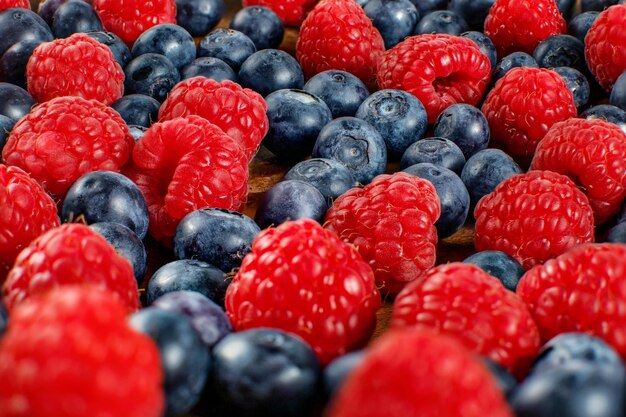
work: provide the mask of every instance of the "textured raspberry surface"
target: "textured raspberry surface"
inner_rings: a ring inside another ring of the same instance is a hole
[[[580,245],[558,257],[528,271],[518,285],[517,292],[526,303],[538,326],[543,340],[546,341],[560,333],[575,331],[586,332],[602,338],[614,347],[622,357],[626,359],[626,329],[624,325],[626,318],[626,279],[626,245],[605,243]]]
[[[9,8],[23,8],[30,9],[30,1],[28,0],[0,0],[0,10],[3,10]]]
[[[505,180],[492,192],[479,201],[474,213],[476,219],[475,232],[475,245],[477,250],[500,250],[515,258],[527,269],[562,254],[570,248],[582,243],[592,242],[594,238],[594,223],[593,212],[588,199],[568,177],[554,172],[537,170],[522,174],[517,174]]]
[[[474,105],[480,101],[491,76],[491,67],[489,59],[480,51],[475,43],[465,38],[443,34],[430,34],[409,37],[385,53],[377,73],[378,85],[382,88],[406,90],[416,96],[424,105],[428,113],[429,123],[433,123],[441,111],[455,103],[468,103]]]
[[[596,224],[602,223],[619,212],[620,206],[626,195],[626,136],[618,126],[599,119],[591,120],[573,118],[555,124],[541,141],[538,146],[531,165],[531,169],[547,170],[558,172],[568,176],[577,183],[582,186],[588,197],[595,216]]]
[[[117,171],[128,161],[134,145],[134,141],[124,121],[116,111],[95,100],[88,100],[78,97],[59,97],[37,106],[15,125],[2,152],[2,156],[6,164],[20,166],[45,187],[47,191],[62,197],[77,178],[86,173],[97,170]]]
[[[588,32],[585,38],[585,53],[586,61],[590,70],[602,87],[609,91],[617,79],[626,69],[626,29],[626,4],[621,4],[610,7],[599,15]]]
[[[243,260],[241,267],[227,290],[225,306],[227,313],[236,331],[259,327],[274,327],[297,334],[310,344],[322,362],[327,363],[334,358],[364,345],[374,330],[376,319],[375,314],[381,302],[372,271],[353,247],[344,243],[335,235],[312,220],[305,219],[283,223],[280,227],[263,230],[253,242],[252,250]]]
[[[73,285],[90,286],[107,290],[122,302],[128,311],[136,310],[139,306],[138,290],[131,265],[127,259],[117,254],[114,248],[101,236],[86,225],[78,224],[64,224],[45,233],[35,240],[19,254],[3,286],[4,301],[10,310],[32,296],[45,293],[55,288]]]
[[[7,417],[48,417],[121,416],[158,417],[162,415],[164,401],[159,353],[152,340],[127,326],[125,308],[109,293],[83,287],[66,287],[29,300],[14,310],[9,328],[0,345],[0,415]]]
[[[491,276],[475,265],[462,263],[451,263],[430,269],[425,276],[407,285],[396,298],[393,311],[392,326],[397,327],[411,326],[431,329],[436,332],[456,337],[470,350],[488,357],[519,375],[525,373],[540,348],[539,332],[527,308],[518,296],[504,287],[499,280]]]
[[[105,45],[82,33],[77,33],[67,38],[59,39],[39,45],[34,51],[28,62],[26,70],[26,76],[28,91],[39,103],[63,96],[76,96],[100,101],[107,105],[111,104],[123,95],[124,87],[124,73],[120,65],[116,62],[110,49]]]
[[[440,203],[434,187],[429,181],[404,173],[397,173],[393,175],[380,175],[364,188],[353,188],[337,199],[327,213],[325,227],[338,235],[342,240],[355,246],[365,261],[369,263],[374,271],[377,281],[387,293],[396,293],[408,282],[416,279],[435,264],[436,257],[437,233],[434,224],[440,216]]]
[[[354,0],[321,0],[308,15],[302,24],[296,44],[296,56],[307,78],[326,70],[341,70],[346,71],[358,77],[365,83],[370,85],[374,84],[377,69],[384,50],[384,40],[360,6]]]
[[[159,121],[170,120],[174,118],[195,115],[201,116],[219,127],[230,136],[243,148],[248,159],[252,159],[269,128],[269,124],[266,112],[267,106],[262,96],[252,90],[244,88],[233,82],[227,80],[220,82],[200,76],[185,80],[176,85],[160,108],[159,115]]]
[[[202,207],[220,208],[238,211],[242,210],[246,202],[248,189],[248,178],[247,159],[240,147],[217,126],[198,116],[189,116],[153,124],[136,144],[133,153],[133,164],[127,174],[138,186],[142,192],[148,205],[150,220],[149,232],[152,236],[167,243],[174,235],[177,224],[188,213]]]
[[[550,70],[526,67],[520,67],[511,70],[495,84],[494,88],[489,92],[482,107],[482,111],[487,119],[491,130],[491,140],[510,154],[521,159],[532,157],[538,143],[554,123],[576,116],[577,111],[572,94],[563,80],[558,74]]]
[[[242,3],[244,7],[256,5],[268,7],[273,10],[286,26],[297,27],[301,24],[306,16],[313,8],[317,2],[317,0],[243,0]]]
[[[498,57],[503,57],[513,52],[520,51],[532,54],[536,46],[543,40],[553,35],[566,33],[567,25],[554,0],[496,0],[490,10],[484,25],[484,33],[490,37],[496,47]]]
[[[407,329],[392,329],[373,344],[364,360],[348,377],[331,406],[328,417],[380,417],[384,416],[427,417],[445,416],[450,417],[513,417],[494,379],[478,358],[451,338],[423,330]]]

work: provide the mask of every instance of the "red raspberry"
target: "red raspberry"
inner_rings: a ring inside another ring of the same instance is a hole
[[[455,103],[468,103],[474,105],[480,101],[491,76],[491,66],[488,57],[481,52],[475,43],[466,38],[444,34],[430,34],[410,37],[384,53],[377,75],[378,84],[381,88],[406,90],[416,96],[424,105],[428,113],[429,123],[433,123],[441,111]]]
[[[272,327],[295,333],[309,343],[324,364],[336,357],[366,344],[374,329],[376,320],[375,314],[380,304],[380,295],[375,285],[373,272],[352,246],[343,243],[332,233],[308,218],[284,223],[278,227],[266,229],[259,234],[253,243],[251,252],[244,257],[241,267],[227,290],[225,303],[227,314],[237,331],[259,327]]]
[[[384,40],[360,6],[354,0],[321,0],[308,15],[302,24],[296,44],[296,56],[307,78],[326,70],[344,70],[354,75],[367,84],[373,85],[377,69],[384,50]]]
[[[567,175],[584,188],[594,212],[596,224],[602,223],[619,211],[622,202],[626,196],[626,136],[618,126],[599,119],[591,120],[572,118],[552,126],[544,138],[539,143],[531,165],[531,169],[549,170]]]
[[[513,52],[520,51],[532,54],[536,46],[543,40],[553,35],[566,33],[567,25],[557,6],[555,0],[496,0],[491,7],[484,26],[484,33],[491,38],[497,50],[498,57],[503,57]]]
[[[387,416],[420,417],[442,416],[449,417],[514,417],[501,392],[490,373],[478,358],[451,338],[423,330],[407,329],[394,329],[389,331],[373,344],[363,361],[349,376],[331,404],[329,417],[378,417]]]
[[[3,10],[9,8],[23,8],[30,9],[30,1],[28,0],[0,0],[0,10]]]
[[[82,33],[76,33],[65,39],[59,39],[41,44],[35,49],[28,62],[26,69],[26,77],[28,90],[38,102],[44,102],[60,96],[77,96],[85,98],[98,100],[107,105],[111,104],[123,95],[124,87],[124,73],[120,65],[116,62],[110,49],[105,45]]]
[[[592,209],[587,198],[568,177],[551,171],[529,171],[528,173],[515,175],[500,183],[493,192],[482,198],[477,205],[474,214],[476,219],[475,232],[475,245],[477,250],[500,250],[515,258],[527,269],[562,254],[570,248],[579,244],[594,241],[594,222]]]
[[[244,7],[254,6],[255,5],[268,7],[273,10],[286,26],[295,27],[299,27],[306,16],[315,5],[318,0],[243,0],[242,3]]]
[[[4,301],[9,310],[30,297],[47,292],[55,288],[71,285],[91,286],[106,289],[116,296],[130,312],[139,308],[138,290],[131,265],[127,259],[117,254],[114,248],[101,236],[86,225],[78,224],[64,224],[41,235],[19,254],[3,286]]]
[[[416,279],[435,264],[436,258],[437,232],[434,224],[440,216],[440,203],[434,187],[429,181],[401,172],[390,175],[380,175],[364,188],[354,188],[346,192],[335,201],[327,213],[325,227],[338,235],[344,242],[352,244],[356,247],[364,260],[368,262],[374,271],[377,283],[389,293],[395,294],[408,282]]]
[[[626,329],[624,325],[626,318],[626,279],[626,244],[582,244],[556,258],[530,270],[524,275],[517,288],[517,293],[525,301],[539,328],[542,338],[545,342],[560,333],[575,331],[585,332],[602,338],[614,347],[626,359]]]
[[[163,121],[190,115],[198,115],[219,127],[243,148],[248,159],[252,159],[269,128],[269,124],[266,112],[267,106],[262,96],[252,90],[245,88],[229,80],[218,82],[214,80],[199,76],[184,80],[175,86],[160,108],[158,120]]]
[[[157,417],[162,415],[164,403],[159,353],[154,343],[146,336],[130,328],[126,321],[126,310],[118,300],[107,292],[81,287],[67,287],[33,298],[16,308],[12,314],[10,325],[0,344],[0,414],[4,417],[45,417],[120,416]]]
[[[2,157],[7,165],[16,165],[22,168],[43,185],[46,190],[62,198],[74,181],[84,174],[96,170],[106,170],[118,172],[120,167],[129,159],[134,143],[126,124],[116,111],[95,100],[88,100],[78,97],[59,97],[37,106],[14,126],[2,152]]]
[[[511,70],[497,82],[486,98],[482,107],[482,111],[487,119],[491,130],[491,140],[495,142],[510,154],[524,159],[532,157],[538,143],[554,123],[577,116],[577,111],[572,94],[563,80],[557,73],[550,70],[527,67],[520,67]]]
[[[245,205],[248,189],[248,177],[247,160],[241,148],[217,126],[198,116],[190,116],[153,124],[135,146],[133,153],[133,166],[127,174],[139,187],[147,201],[150,218],[150,232],[152,236],[167,243],[174,235],[177,224],[185,215],[198,208],[209,207],[241,211]]]
[[[610,91],[618,77],[626,70],[626,32],[624,29],[626,26],[626,3],[609,7],[598,16],[589,30],[585,39],[585,53],[586,61],[590,70],[603,88]]]

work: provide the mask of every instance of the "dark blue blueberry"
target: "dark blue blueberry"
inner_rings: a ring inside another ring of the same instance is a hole
[[[255,216],[256,223],[263,229],[272,226],[277,226],[289,220],[294,220],[304,218],[309,218],[321,223],[328,208],[325,197],[310,183],[298,180],[287,180],[278,183],[269,189],[263,196],[258,206]]]
[[[492,70],[494,69],[497,63],[497,51],[493,42],[488,36],[481,32],[475,31],[469,31],[461,34],[460,36],[465,37],[471,40],[476,43],[482,53],[488,57],[490,61]]]
[[[487,357],[482,357],[480,358],[495,379],[497,384],[501,391],[507,399],[510,399],[518,384],[516,378],[502,366]]]
[[[620,213],[617,218],[617,223],[621,223],[626,222],[626,200],[624,200]]]
[[[626,71],[619,76],[614,85],[611,91],[609,103],[626,111]]]
[[[16,122],[17,121],[30,112],[31,108],[35,105],[35,100],[25,89],[9,83],[0,82],[0,115],[3,115],[11,119]]]
[[[292,56],[286,52],[274,49],[266,49],[253,53],[241,66],[238,75],[242,85],[252,89],[264,96],[278,90],[291,88],[302,89],[304,85],[304,76],[301,68],[297,60]]]
[[[218,28],[211,32],[202,39],[197,49],[197,57],[214,57],[222,60],[228,64],[234,71],[238,71],[242,63],[251,55],[256,51],[256,47],[250,38],[244,34],[235,30],[224,28]]]
[[[565,67],[570,67],[581,71],[585,71],[586,65],[584,54],[584,45],[580,40],[573,36],[569,35],[559,35],[551,36],[545,39],[538,44],[533,53],[533,57],[537,63],[542,68]]]
[[[0,115],[0,155],[2,152],[3,148],[6,143],[6,140],[12,129],[15,123],[15,121],[3,115]]]
[[[399,90],[388,89],[377,91],[368,97],[358,108],[356,117],[367,121],[379,132],[386,143],[388,158],[398,159],[405,152],[408,147],[423,137],[428,125],[428,116],[422,103],[413,95],[405,91]]]
[[[139,94],[130,94],[122,97],[112,104],[111,107],[118,112],[127,125],[134,125],[148,127],[158,119],[158,112],[160,107],[160,103],[150,96]]]
[[[129,131],[135,142],[139,141],[144,135],[148,128],[144,127],[145,126],[132,125],[128,125]]]
[[[330,159],[318,158],[312,158],[298,163],[288,171],[284,178],[286,180],[299,180],[312,184],[325,198],[330,206],[335,199],[357,185],[355,177],[349,169],[339,162]]]
[[[49,25],[51,24],[53,15],[59,7],[63,4],[69,0],[44,0],[39,3],[37,12],[40,17]]]
[[[159,24],[148,29],[139,36],[132,46],[131,53],[134,58],[149,53],[154,53],[162,55],[168,58],[175,67],[179,70],[193,61],[196,56],[196,48],[193,38],[186,30],[179,26],[174,24]]]
[[[429,13],[422,17],[416,26],[413,35],[427,34],[443,34],[458,35],[469,30],[469,26],[465,20],[453,11],[445,10],[439,10]]]
[[[455,143],[448,139],[440,137],[432,137],[420,140],[411,145],[405,152],[402,157],[400,163],[400,169],[404,169],[416,164],[423,163],[429,163],[449,169],[458,174],[461,172],[465,163],[465,158],[462,151]]]
[[[581,11],[584,12],[592,11],[596,11],[600,12],[609,7],[618,3],[618,0],[581,0]]]
[[[433,127],[433,132],[434,136],[448,139],[455,143],[461,150],[466,159],[470,157],[479,151],[487,148],[490,138],[490,131],[488,123],[483,113],[477,108],[468,104],[459,103],[448,107],[438,116]]]
[[[593,23],[599,15],[599,12],[594,11],[590,12],[585,12],[577,15],[572,18],[569,22],[567,26],[567,32],[571,35],[575,37],[584,43],[585,37]]]
[[[315,144],[312,154],[312,157],[332,159],[344,164],[353,174],[358,182],[364,185],[369,183],[376,176],[385,172],[387,160],[387,151],[385,143],[382,137],[375,128],[363,120],[353,117],[341,117],[330,122],[322,129]]]
[[[304,86],[304,90],[322,99],[328,106],[332,114],[333,119],[345,116],[354,116],[361,103],[369,96],[369,91],[363,82],[355,76],[347,72],[338,70],[328,70],[319,73],[310,78]]]
[[[487,16],[492,5],[494,4],[495,0],[451,0],[449,8],[462,18],[473,28],[482,30],[484,25],[484,21]]]
[[[113,55],[115,60],[119,63],[122,68],[125,68],[132,58],[131,52],[128,47],[118,36],[111,32],[98,31],[100,32],[89,32],[87,35],[99,42],[109,47]]]
[[[613,243],[626,243],[626,222],[622,222],[612,227],[609,231],[607,235],[606,241]]]
[[[419,14],[415,6],[408,0],[369,0],[364,7],[365,14],[371,19],[374,25],[378,30],[383,38],[386,49],[390,49],[401,41],[406,37],[411,35],[419,18]]]
[[[151,306],[161,309],[183,314],[189,318],[192,325],[198,333],[203,343],[210,349],[216,344],[225,336],[233,331],[231,324],[223,309],[217,304],[205,296],[197,292],[191,291],[174,291],[166,294],[156,300]]]
[[[535,60],[532,56],[524,52],[513,52],[500,60],[496,65],[493,71],[492,78],[492,83],[494,83],[501,78],[510,70],[517,67],[528,67],[539,68],[539,66]]]
[[[617,125],[620,129],[626,133],[626,111],[612,105],[606,104],[601,104],[590,107],[581,113],[579,117],[589,119],[600,119]]]
[[[307,415],[313,407],[321,372],[319,362],[314,352],[302,339],[289,333],[275,329],[260,328],[229,334],[214,347],[213,354],[213,371],[211,375],[210,392],[220,404],[226,415],[247,417],[258,416],[287,417],[299,417]]]
[[[585,76],[579,71],[573,68],[567,67],[557,67],[552,69],[561,76],[572,93],[574,98],[574,102],[577,107],[585,106],[588,102],[590,97],[590,85]]]
[[[19,86],[25,88],[26,84],[26,66],[35,48],[41,44],[42,40],[25,40],[12,45],[0,58],[0,80],[2,80]]]
[[[321,99],[303,90],[285,89],[274,92],[266,97],[267,109],[267,115],[269,122],[269,129],[262,143],[273,153],[282,160],[300,160],[311,154],[314,145],[320,131],[332,118],[329,108]]]
[[[572,13],[574,5],[576,4],[576,0],[556,0],[556,3],[559,10],[563,16],[568,21]]]
[[[80,218],[88,224],[100,222],[111,222],[123,224],[132,230],[141,239],[145,238],[148,228],[148,209],[143,195],[135,183],[123,175],[115,172],[107,171],[95,171],[83,175],[70,187],[63,202],[61,218],[68,223]]]
[[[282,43],[284,32],[284,26],[280,19],[270,8],[262,6],[250,6],[239,10],[232,18],[230,24],[230,28],[241,32],[250,38],[258,51],[263,49],[276,48]]]
[[[234,71],[227,63],[217,58],[211,57],[201,57],[196,59],[186,66],[181,71],[181,79],[186,79],[198,76],[202,76],[220,82],[225,80],[229,80],[234,82],[238,82],[237,74]]]
[[[55,38],[64,38],[68,37],[74,33],[83,32],[102,31],[104,28],[99,16],[91,4],[81,0],[70,0],[58,7],[52,18],[51,29]]]
[[[134,277],[140,286],[146,273],[147,265],[147,254],[143,242],[132,230],[122,224],[110,222],[91,223],[90,227],[105,238],[115,249],[118,254],[128,259],[133,267]]]
[[[173,242],[175,255],[180,259],[194,259],[209,263],[217,267],[227,273],[240,266],[243,258],[251,249],[252,242],[260,230],[256,223],[250,218],[241,213],[215,208],[204,208],[190,212],[184,217],[177,226]]]
[[[9,8],[4,10],[0,11],[0,56],[4,54],[10,47],[19,42],[26,41],[35,41],[48,42],[54,39],[53,35],[47,23],[38,15],[33,11],[21,8]]]
[[[447,8],[448,4],[448,0],[411,0],[417,9],[420,15],[423,16],[433,11],[438,10],[443,10]]]
[[[198,402],[205,385],[210,370],[211,360],[209,351],[192,325],[191,321],[186,315],[158,308],[148,307],[132,315],[129,320],[130,326],[148,336],[155,342],[160,354],[164,391],[166,399],[165,416],[170,417],[186,413]]]
[[[324,370],[323,377],[324,392],[328,398],[331,398],[339,389],[348,376],[357,366],[361,364],[365,356],[366,351],[363,350],[350,352],[335,359],[326,366]]]
[[[1,338],[7,328],[9,316],[8,318],[8,312],[0,300],[0,338]]]
[[[524,275],[525,271],[518,261],[504,252],[492,250],[478,252],[464,259],[463,262],[473,264],[479,267],[490,275],[500,280],[505,287],[510,291],[515,292],[520,279]]]
[[[193,36],[202,36],[206,34],[218,24],[225,12],[225,4],[224,0],[176,0],[177,16],[177,24],[182,27]]]
[[[162,55],[154,53],[148,53],[137,57],[131,60],[125,68],[125,82],[124,80],[125,93],[135,93],[147,95],[161,102],[163,102],[171,90],[180,80],[180,74],[172,62],[166,57]]]

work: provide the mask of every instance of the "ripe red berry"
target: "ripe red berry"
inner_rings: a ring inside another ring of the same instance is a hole
[[[285,25],[291,27],[299,27],[308,13],[311,11],[317,2],[317,0],[243,0],[242,3],[244,7],[254,6],[255,5],[268,7],[273,10]]]
[[[253,242],[251,252],[244,257],[241,267],[227,290],[225,305],[227,313],[236,331],[259,327],[273,327],[297,334],[309,343],[323,363],[327,363],[335,357],[363,346],[372,334],[376,322],[375,314],[381,302],[379,293],[375,285],[373,272],[352,246],[344,243],[335,235],[308,218],[284,223],[278,227],[263,230]]]
[[[383,286],[386,292],[396,293],[408,282],[416,279],[435,264],[436,257],[437,231],[434,224],[440,216],[440,203],[434,187],[429,181],[402,172],[391,175],[380,175],[364,188],[353,188],[338,198],[327,213],[325,227],[338,235],[343,241],[354,245],[365,261],[369,263],[374,271],[377,283]]]
[[[91,288],[74,286],[57,289],[42,296],[35,297],[19,306],[12,312],[10,325],[0,345],[0,414],[4,417],[43,417],[118,416],[157,417],[162,415],[164,401],[159,353],[154,343],[148,337],[133,330],[127,324],[125,307],[109,293]]]
[[[30,9],[30,1],[28,0],[0,0],[0,10],[3,10],[9,8],[23,8]]]
[[[385,53],[377,73],[378,84],[381,88],[406,90],[416,96],[427,109],[429,123],[433,123],[441,112],[452,104],[461,103],[477,104],[482,97],[491,75],[491,65],[488,57],[481,52],[475,43],[466,38],[444,34],[431,34],[409,37]]]
[[[626,70],[626,32],[624,29],[626,26],[626,3],[609,7],[598,16],[589,30],[585,39],[585,53],[586,61],[590,70],[603,88],[610,91],[618,77]]]

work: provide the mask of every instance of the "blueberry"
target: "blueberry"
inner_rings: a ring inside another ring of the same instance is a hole
[[[572,93],[574,98],[574,102],[577,107],[585,106],[588,102],[590,97],[590,85],[585,76],[579,71],[573,68],[567,67],[557,67],[552,69],[561,76]]]
[[[608,232],[606,240],[607,242],[616,243],[626,243],[626,222],[622,222],[612,227]]]
[[[492,70],[494,69],[497,63],[497,51],[494,44],[488,36],[481,32],[475,31],[469,31],[461,34],[460,36],[467,38],[473,41],[479,47],[480,51],[488,57],[490,61]]]
[[[600,119],[617,125],[620,129],[626,133],[626,111],[612,105],[606,104],[601,104],[590,107],[581,113],[579,117],[589,119]]]
[[[356,179],[350,170],[342,164],[334,160],[321,158],[312,158],[298,163],[288,171],[284,178],[286,180],[299,180],[312,184],[325,197],[329,205],[336,199],[350,189],[356,186]]]
[[[322,99],[328,106],[331,111],[333,119],[345,116],[354,116],[358,108],[365,99],[369,96],[369,92],[366,86],[359,78],[345,71],[333,70],[328,70],[319,73],[310,78],[304,86],[304,90]]]
[[[454,11],[459,16],[465,20],[471,27],[483,29],[484,21],[487,16],[492,5],[494,4],[495,0],[451,0],[450,5],[450,10]]]
[[[26,84],[26,66],[35,48],[41,44],[42,40],[26,40],[16,43],[6,50],[6,51],[0,58],[0,79],[19,86],[25,88]]]
[[[220,82],[225,80],[229,80],[234,82],[238,82],[237,74],[234,71],[228,64],[218,58],[210,57],[201,57],[196,59],[186,66],[181,71],[181,79],[186,79],[198,76],[202,76]]]
[[[269,122],[269,129],[262,142],[270,151],[283,160],[300,160],[310,155],[320,130],[333,118],[327,105],[319,98],[303,90],[285,89],[273,92],[266,97],[267,109],[267,115]]]
[[[103,26],[102,21],[91,4],[81,0],[70,0],[59,6],[52,17],[51,29],[55,38],[64,38],[68,37],[74,33],[82,32],[103,31]]]
[[[8,313],[2,302],[0,300],[0,340],[6,329],[8,324]]]
[[[400,169],[404,169],[416,164],[423,163],[429,163],[449,169],[459,175],[465,163],[465,158],[460,148],[451,140],[439,137],[432,137],[417,141],[408,148],[403,155],[400,162]]]
[[[174,66],[179,70],[193,61],[196,55],[196,48],[193,38],[186,30],[179,26],[174,24],[161,24],[151,27],[142,33],[134,43],[131,51],[133,58],[150,53],[154,53],[162,55],[169,59]]]
[[[490,138],[490,132],[489,125],[483,113],[477,108],[468,104],[459,103],[448,107],[438,116],[433,127],[433,132],[436,137],[442,137],[453,141],[462,151],[466,160],[479,151],[487,148]]]
[[[0,82],[0,115],[3,115],[11,119],[16,122],[30,112],[31,108],[35,106],[35,100],[25,89],[9,83]]]
[[[111,32],[97,31],[99,32],[89,32],[87,35],[99,42],[109,47],[113,55],[115,60],[119,63],[122,68],[125,68],[132,58],[131,52],[128,47],[118,36]]]
[[[516,378],[502,366],[487,357],[480,357],[480,358],[495,379],[496,382],[501,391],[508,400],[512,395],[516,388],[518,384]]]
[[[569,20],[570,15],[571,17],[572,10],[577,1],[575,0],[556,0],[556,3],[559,10],[563,16],[566,20]]]
[[[2,152],[3,148],[6,143],[6,140],[10,133],[15,123],[15,121],[3,115],[0,115],[0,155]]]
[[[358,108],[355,116],[368,122],[380,133],[386,144],[388,157],[396,159],[400,157],[410,145],[422,138],[428,126],[428,116],[422,103],[413,95],[405,91],[399,90],[386,89],[377,91],[368,97]]]
[[[581,11],[584,12],[592,11],[596,11],[600,12],[609,7],[618,3],[618,0],[581,0]]]
[[[448,5],[448,0],[411,0],[419,12],[420,16],[423,16],[433,11],[446,9]]]
[[[325,197],[312,185],[306,182],[297,180],[287,180],[278,183],[269,189],[263,196],[258,206],[255,216],[256,223],[263,229],[272,226],[277,226],[289,220],[294,220],[304,218],[309,218],[321,223],[328,208]]]
[[[618,77],[614,85],[610,94],[610,99],[609,103],[626,111],[626,70]]]
[[[158,112],[160,107],[160,103],[150,96],[139,94],[130,94],[122,97],[112,104],[111,107],[119,113],[126,123],[128,125],[142,126],[147,128],[158,119]]]
[[[211,365],[211,358],[208,350],[187,316],[179,313],[157,308],[149,307],[132,315],[129,320],[130,326],[150,337],[155,343],[160,353],[164,390],[166,399],[165,416],[174,416],[186,413],[197,403],[204,388]]]
[[[234,71],[238,71],[242,63],[251,55],[256,51],[256,47],[250,38],[241,32],[235,30],[223,28],[218,28],[207,35],[201,40],[198,46],[197,53],[197,57],[214,57],[222,60],[228,64]]]
[[[52,22],[52,18],[57,9],[63,4],[69,0],[44,0],[39,3],[37,13],[49,26]]]
[[[513,52],[500,60],[496,65],[493,71],[492,78],[492,83],[494,83],[501,78],[510,70],[517,67],[528,67],[539,68],[538,64],[532,56],[524,52]]]
[[[312,408],[321,374],[319,361],[311,348],[297,336],[277,329],[258,328],[230,334],[215,346],[213,353],[213,371],[211,375],[210,392],[215,395],[226,415],[237,416],[299,417],[307,415]]]
[[[238,76],[243,86],[250,88],[264,96],[281,89],[290,89],[288,88],[302,89],[304,85],[304,76],[301,68],[297,60],[292,56],[286,52],[274,49],[265,49],[254,53],[244,61],[239,71]]]
[[[362,363],[366,352],[365,350],[356,351],[350,352],[335,359],[326,366],[323,375],[324,392],[329,399],[339,390],[350,373],[358,366]]]
[[[515,293],[518,284],[525,271],[518,261],[504,252],[492,250],[478,252],[464,259],[463,262],[473,264],[479,267],[486,272],[501,281],[505,288]]]
[[[104,237],[111,246],[113,246],[118,254],[129,260],[133,268],[134,276],[140,286],[146,273],[147,265],[147,254],[142,240],[130,229],[122,224],[110,222],[98,222],[88,226]]]
[[[176,0],[177,16],[177,24],[186,30],[193,36],[202,36],[206,34],[218,24],[224,14],[226,8],[224,0]]]
[[[443,34],[458,35],[469,30],[469,27],[466,21],[455,12],[447,10],[437,10],[423,16],[414,29],[414,35],[429,34]]]
[[[419,14],[415,6],[408,0],[369,0],[364,7],[365,13],[370,19],[383,38],[386,49],[390,49],[401,41],[406,37],[411,35],[419,18]]]
[[[145,134],[145,132],[149,129],[145,127],[137,125],[128,125],[129,131],[135,142],[139,141]]]
[[[363,120],[353,117],[341,117],[330,122],[322,129],[315,144],[312,154],[313,157],[333,159],[345,165],[353,174],[358,182],[362,184],[368,184],[376,176],[384,173],[387,161],[387,152],[385,143],[382,137],[375,128]]]
[[[581,71],[585,71],[586,65],[584,54],[584,45],[580,40],[573,36],[569,35],[554,35],[545,39],[538,44],[533,53],[533,57],[537,63],[541,68],[566,67],[570,67]]]
[[[570,20],[567,26],[567,32],[571,35],[577,38],[584,43],[585,37],[590,28],[596,19],[599,15],[600,12],[592,11],[582,13],[575,16]]]
[[[166,294],[156,300],[152,305],[153,307],[182,314],[189,318],[193,327],[198,333],[203,343],[210,349],[216,344],[225,336],[233,331],[231,324],[223,309],[218,305],[205,296],[197,292],[191,291],[174,291]]]
[[[125,80],[124,85],[126,94],[133,93],[144,94],[154,98],[160,102],[163,102],[171,90],[180,80],[180,74],[172,62],[166,57],[162,55],[154,53],[148,53],[137,57],[131,60],[125,68]]]
[[[620,213],[617,218],[617,223],[621,223],[626,222],[626,201],[625,199],[622,205]]]
[[[230,24],[230,28],[241,32],[248,36],[253,42],[257,50],[272,48],[277,48],[282,42],[284,32],[284,28],[283,24],[277,15],[270,8],[262,6],[250,6],[239,10],[232,18]]]
[[[4,54],[10,47],[19,42],[26,41],[35,41],[48,42],[54,39],[53,35],[47,23],[38,15],[33,11],[21,8],[10,8],[0,11],[0,56]]]

